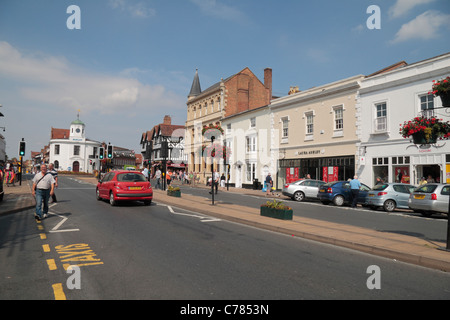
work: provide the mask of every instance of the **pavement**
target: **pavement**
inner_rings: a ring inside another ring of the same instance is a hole
[[[190,210],[210,216],[284,234],[356,250],[370,254],[443,271],[450,272],[450,250],[446,250],[446,242],[431,241],[412,236],[378,231],[370,229],[300,217],[294,215],[293,220],[282,220],[260,216],[259,209],[222,202],[218,196],[213,206],[211,199],[184,194],[179,197],[168,196],[165,191],[154,189],[154,202],[165,204],[177,208]],[[4,200],[0,204],[0,215],[15,213],[35,207],[35,200],[31,193],[31,187],[28,181],[23,181],[22,184],[8,187],[4,186],[5,193]],[[218,191],[263,196],[264,194],[259,190],[242,189],[230,187],[228,191],[224,190]],[[94,184],[98,181],[95,178],[81,175],[75,178]],[[287,199],[282,196],[272,195],[267,198]],[[207,188],[199,184],[197,188]]]

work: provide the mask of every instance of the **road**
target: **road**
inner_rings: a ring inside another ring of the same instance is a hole
[[[286,197],[282,196],[276,199],[283,201],[294,209],[294,215],[299,216],[371,229],[379,231],[403,234],[413,236],[427,240],[431,242],[439,241],[445,243],[447,235],[447,219],[446,215],[433,215],[430,219],[408,210],[397,210],[391,213],[388,213],[382,210],[373,210],[369,208],[364,208],[360,206],[356,209],[350,208],[349,206],[337,207],[332,204],[328,205],[324,205],[318,201],[310,200],[302,202],[298,202]],[[272,199],[265,198],[263,191],[260,196],[247,195],[243,193],[232,193],[219,190],[217,195],[215,195],[215,201],[219,201],[252,207],[259,208],[261,204]],[[181,185],[182,193],[205,197],[211,199],[210,190],[202,188],[193,188],[187,185]]]
[[[257,229],[160,204],[155,200],[151,207],[137,203],[130,203],[112,207],[107,202],[95,200],[94,186],[61,176],[57,194],[59,201],[50,208],[50,217],[38,224],[33,220],[33,209],[0,218],[0,299],[35,299],[52,300],[56,298],[71,300],[99,299],[212,300],[289,300],[312,299],[450,299],[450,274],[389,260],[337,247]],[[67,273],[67,265],[76,265],[80,269]],[[369,289],[372,280],[381,287]],[[327,207],[331,211],[337,208]]]

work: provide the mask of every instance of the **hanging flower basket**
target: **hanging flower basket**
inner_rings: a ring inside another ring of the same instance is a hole
[[[212,138],[210,137],[215,137],[216,139],[221,135],[223,135],[224,131],[220,125],[215,125],[211,124],[208,126],[204,126],[202,130],[202,136],[209,140]]]
[[[432,94],[436,97],[440,96],[442,103],[443,107],[450,107],[450,75],[445,78],[440,80],[433,80],[432,91],[428,92],[428,94]]]
[[[213,145],[202,145],[200,150],[202,158],[203,157],[211,157],[219,159],[224,158],[228,159],[231,155],[231,149],[218,143],[214,143]]]
[[[447,139],[450,135],[450,124],[448,123],[434,117],[429,118],[425,117],[416,117],[411,121],[406,121],[401,125],[400,129],[400,133],[403,138],[408,138],[412,137],[414,144],[431,144],[435,143],[439,139]]]

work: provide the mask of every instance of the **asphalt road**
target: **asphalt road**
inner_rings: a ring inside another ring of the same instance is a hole
[[[51,300],[61,296],[69,300],[93,299],[224,300],[372,299],[450,299],[450,275],[439,271],[418,267],[349,250],[257,229],[179,209],[157,204],[157,198],[150,207],[137,203],[129,203],[111,207],[107,202],[95,200],[95,186],[62,177],[57,191],[58,203],[51,206],[49,218],[38,224],[33,220],[33,209],[0,218],[0,299],[36,299]],[[79,273],[66,273],[66,265],[78,265]],[[380,285],[380,289],[368,287],[368,281]]]
[[[435,241],[446,242],[447,236],[447,219],[446,215],[434,215],[430,218],[424,217],[410,210],[397,210],[391,213],[386,212],[380,209],[376,210],[359,206],[356,210],[347,206],[337,207],[332,204],[328,205],[324,205],[318,201],[308,200],[301,202],[294,201],[287,197],[282,196],[277,200],[281,200],[290,206],[294,208],[294,215],[299,216],[371,229],[379,231],[409,235],[424,239],[432,242]],[[242,193],[228,192],[219,190],[217,195],[215,195],[215,201],[219,201],[258,208],[261,204],[271,200],[270,198],[265,198],[263,191],[260,196],[247,195]],[[187,185],[181,185],[182,193],[190,194],[211,199],[210,190],[199,188],[193,188]]]

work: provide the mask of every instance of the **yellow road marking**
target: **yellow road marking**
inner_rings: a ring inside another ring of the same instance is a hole
[[[56,270],[57,268],[56,264],[54,259],[47,259],[47,263],[50,270]]]
[[[45,240],[47,238],[45,233],[41,233],[40,236],[41,240]]]
[[[66,300],[66,297],[64,293],[62,283],[55,283],[57,284],[53,284],[52,287],[54,292],[55,300]]]
[[[44,227],[41,225],[39,225],[37,226],[39,230],[44,230]]]
[[[48,244],[44,244],[45,245],[42,245],[44,253],[45,252],[50,252],[50,248]]]

